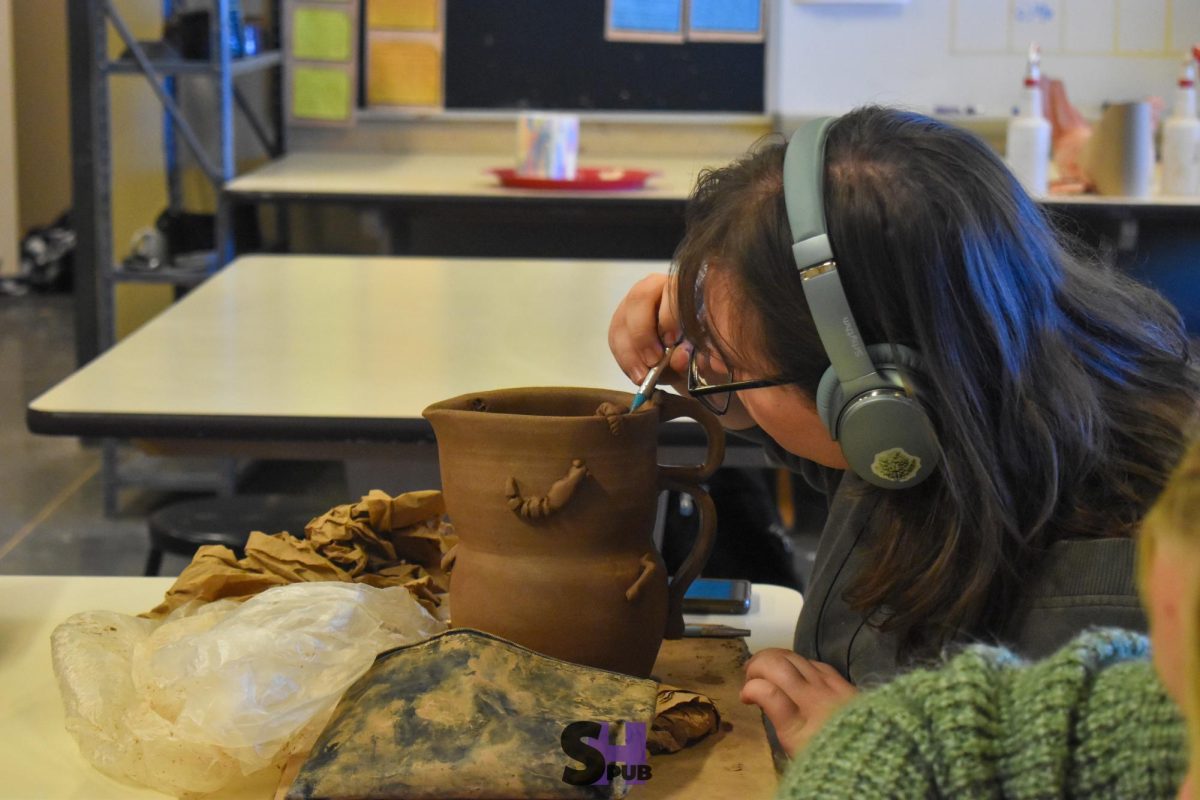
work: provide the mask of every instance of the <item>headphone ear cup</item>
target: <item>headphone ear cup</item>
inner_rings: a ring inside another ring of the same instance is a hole
[[[911,377],[919,378],[922,367],[922,359],[916,351],[903,345],[887,343],[868,346],[867,350],[877,370],[889,369],[897,372],[901,368]]]
[[[910,384],[919,383],[921,359],[915,351],[900,345],[880,344],[867,347],[880,381],[847,399],[831,367],[822,377],[817,394],[817,407],[822,420],[839,444],[850,468],[867,482],[885,488],[906,488],[921,482],[932,473],[940,459],[940,448],[930,419],[918,400],[905,390],[917,390]]]
[[[845,400],[839,379],[832,366],[826,369],[819,382],[815,399],[818,414],[831,436],[837,440],[839,420],[844,410]],[[911,375],[920,371],[921,361],[919,354],[905,345],[889,344],[868,345],[867,351],[878,372],[887,370],[894,374],[899,371],[896,367],[903,367],[905,372]]]
[[[840,382],[832,366],[825,371],[820,380],[816,393],[815,401],[819,416],[831,437],[837,439],[837,424],[844,404],[842,391]]]

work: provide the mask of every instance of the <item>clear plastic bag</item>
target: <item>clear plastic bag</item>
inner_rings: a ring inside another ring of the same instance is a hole
[[[266,768],[278,768],[293,754],[307,752],[345,690],[369,668],[378,652],[425,638],[444,629],[403,587],[379,589],[360,584],[315,581],[272,588],[241,604],[228,600],[180,608],[159,622],[104,611],[78,613],[57,628],[52,637],[52,659],[66,711],[67,727],[87,759],[111,776],[173,794],[208,793],[227,788]]]

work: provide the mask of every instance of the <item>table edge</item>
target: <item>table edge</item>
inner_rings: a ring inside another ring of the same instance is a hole
[[[370,440],[377,443],[435,442],[432,426],[422,417],[375,418],[200,414],[131,413],[49,411],[36,408],[32,403],[26,409],[26,426],[34,434],[149,439],[174,439],[195,440],[218,439],[244,441],[294,441],[305,442]],[[683,420],[659,426],[659,445],[702,445],[707,443],[703,428],[692,420]]]

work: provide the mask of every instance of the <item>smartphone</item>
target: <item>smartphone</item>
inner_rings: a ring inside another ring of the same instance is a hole
[[[749,612],[751,601],[751,583],[744,579],[715,579],[697,578],[690,586],[684,596],[682,609],[685,613],[706,614],[745,614]]]

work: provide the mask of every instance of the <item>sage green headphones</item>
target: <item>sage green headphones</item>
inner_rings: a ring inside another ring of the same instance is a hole
[[[919,375],[920,358],[912,349],[894,343],[864,345],[841,282],[825,223],[823,183],[825,139],[834,118],[821,118],[802,125],[789,140],[783,167],[784,196],[793,240],[793,251],[807,301],[830,365],[819,383],[816,398],[817,409],[832,438],[838,442],[851,470],[868,482],[886,489],[912,487],[931,475],[940,460],[940,449],[931,420],[905,381],[905,373]]]

